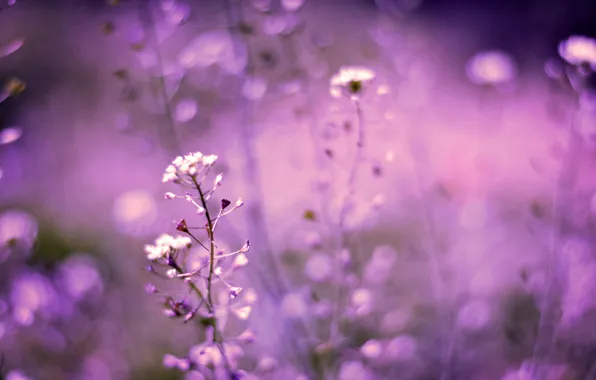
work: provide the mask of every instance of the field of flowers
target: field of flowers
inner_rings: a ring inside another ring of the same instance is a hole
[[[74,1],[0,0],[0,380],[234,379],[332,380],[596,380],[596,38],[566,25],[551,33],[529,26],[559,16],[553,0],[528,11],[543,16],[511,27],[518,40],[496,39],[489,23],[498,11],[441,10],[429,16],[433,0],[322,1],[306,0],[121,0]]]

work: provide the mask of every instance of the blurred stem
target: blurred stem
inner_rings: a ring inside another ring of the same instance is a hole
[[[451,378],[452,367],[455,351],[455,333],[451,331],[452,327],[451,317],[444,302],[444,295],[443,290],[445,283],[441,274],[438,253],[440,251],[435,224],[430,206],[430,200],[429,200],[424,186],[422,162],[426,161],[428,157],[422,157],[418,154],[419,148],[417,147],[420,143],[413,134],[406,128],[405,136],[413,163],[413,168],[417,190],[418,191],[423,212],[423,217],[430,243],[429,252],[428,256],[431,276],[431,286],[435,299],[438,304],[439,317],[443,325],[440,332],[439,347],[441,354],[441,380],[447,380]]]
[[[165,115],[168,123],[159,123],[157,128],[159,139],[162,143],[165,150],[169,156],[177,156],[181,150],[175,127],[175,123],[172,110],[167,92],[163,66],[163,60],[156,34],[155,22],[151,13],[151,1],[147,0],[137,0],[137,6],[140,20],[147,37],[147,41],[153,44],[157,60],[157,73],[150,73],[152,78],[158,79],[158,87],[159,95],[163,98]]]
[[[255,135],[253,119],[249,104],[244,100],[243,107],[243,121],[240,125],[241,149],[244,155],[245,168],[244,173],[249,192],[247,198],[251,199],[248,215],[248,222],[249,234],[252,240],[256,241],[265,259],[260,263],[265,269],[257,268],[257,273],[263,285],[262,289],[274,299],[276,303],[287,293],[287,288],[281,277],[271,246],[263,213],[263,194],[258,161],[255,150]],[[242,13],[241,4],[236,0],[223,0],[223,5],[228,23],[228,27],[236,52],[242,52],[241,46],[246,47],[247,63],[243,73],[244,77],[253,74],[255,68],[252,62],[250,41],[238,26],[245,23]],[[308,339],[309,331],[305,322],[301,319],[298,324],[293,324],[293,328],[299,330],[289,339],[285,339],[291,344],[303,366],[305,371],[311,371],[314,378],[320,378],[319,369],[312,365],[302,351],[299,339]]]
[[[546,285],[542,302],[538,330],[533,352],[531,373],[534,379],[544,375],[539,363],[549,358],[555,345],[557,316],[557,296],[558,288],[555,270],[558,266],[560,257],[558,253],[561,237],[566,231],[563,218],[565,209],[571,200],[570,192],[573,188],[577,177],[583,144],[582,137],[577,133],[576,128],[579,117],[579,106],[577,106],[568,129],[569,138],[567,151],[563,157],[559,170],[553,196],[553,224],[550,235],[547,271]]]
[[[347,233],[345,227],[346,218],[350,207],[353,203],[356,190],[356,183],[358,167],[363,157],[364,152],[365,134],[364,114],[358,99],[354,99],[354,103],[357,120],[357,127],[356,150],[354,156],[354,160],[349,172],[346,186],[347,193],[340,209],[338,223],[338,251],[336,255],[337,262],[335,267],[339,269],[337,275],[337,291],[335,305],[331,318],[330,341],[339,340],[341,333],[340,318],[340,314],[347,291],[344,281],[348,275],[346,265],[342,260],[341,253],[346,247],[346,237]]]
[[[249,104],[243,102],[243,121],[240,125],[241,150],[244,156],[245,167],[243,171],[249,192],[246,198],[251,199],[248,215],[249,234],[252,240],[256,241],[264,255],[268,256],[269,259],[260,263],[265,266],[265,275],[261,272],[259,276],[264,285],[264,290],[274,296],[279,298],[285,291],[285,287],[280,277],[276,262],[273,256],[263,212],[262,190],[261,185],[259,166],[254,147],[255,142],[253,117]],[[240,4],[232,5],[230,0],[223,0],[224,8],[230,34],[232,38],[234,48],[239,56],[242,52],[241,45],[246,46],[247,64],[242,74],[245,78],[253,73],[254,67],[251,58],[251,50],[249,41],[238,26],[244,23]]]

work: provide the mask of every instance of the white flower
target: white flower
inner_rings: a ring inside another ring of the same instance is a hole
[[[596,71],[596,40],[594,39],[583,36],[571,36],[566,40],[561,42],[558,47],[559,55],[566,61],[571,64],[576,65],[583,63],[589,63]]]
[[[194,177],[204,168],[212,166],[217,161],[217,156],[213,155],[204,155],[200,152],[193,153],[190,153],[184,156],[177,156],[166,169],[163,176],[162,181],[167,182],[176,181],[178,177],[184,175]]]
[[[247,265],[249,261],[247,257],[247,256],[242,253],[238,253],[240,254],[237,254],[232,264],[232,268],[235,269],[237,269],[243,267]]]
[[[147,254],[147,258],[150,260],[155,260],[161,258],[165,255],[172,251],[176,251],[191,246],[191,238],[184,236],[176,236],[176,237],[166,234],[161,234],[155,241],[154,245],[147,244],[144,249]]]
[[[173,268],[166,271],[166,276],[171,279],[175,278],[177,274],[177,273],[176,269],[173,269]]]
[[[164,195],[164,198],[167,199],[172,199],[176,198],[176,195],[174,193],[170,192],[166,192]]]
[[[214,182],[214,186],[216,187],[221,186],[223,179],[223,174],[218,174],[215,179]]]
[[[485,51],[477,54],[469,60],[466,66],[467,75],[472,83],[479,84],[486,84],[495,85],[507,83],[515,79],[516,73],[516,68],[513,59],[506,53],[499,51]]]
[[[364,87],[374,80],[376,75],[374,71],[364,67],[352,66],[342,66],[338,72],[330,78],[330,94],[334,97],[338,98],[345,95],[353,99],[363,92]]]

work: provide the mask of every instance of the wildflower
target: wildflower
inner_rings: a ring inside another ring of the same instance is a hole
[[[330,82],[330,94],[334,97],[338,98],[345,95],[353,99],[358,98],[358,96],[362,94],[364,87],[374,80],[376,75],[374,71],[364,67],[352,66],[342,66],[337,74],[331,77]]]
[[[234,270],[246,266],[248,263],[249,262],[247,256],[242,253],[238,253],[240,254],[237,254],[232,264],[232,269]]]
[[[214,186],[217,187],[221,186],[223,180],[223,176],[222,174],[218,174],[215,179],[214,182]]]
[[[173,268],[166,271],[166,276],[171,279],[175,278],[177,274],[177,273],[176,269],[173,269]]]
[[[590,65],[596,71],[596,39],[583,36],[579,36],[571,36],[566,40],[561,42],[558,47],[559,56],[572,65],[578,65],[586,63]]]
[[[200,152],[193,153],[190,153],[184,156],[177,156],[166,169],[162,178],[162,182],[174,182],[178,180],[180,176],[188,176],[195,178],[202,169],[210,167],[216,162],[218,156],[212,155],[204,155]]]
[[[191,246],[191,240],[189,237],[179,236],[175,237],[167,234],[162,234],[156,239],[154,244],[152,245],[149,244],[145,245],[145,251],[149,260],[155,260],[161,258],[167,254],[173,251],[177,251]]]
[[[167,199],[172,199],[176,198],[176,195],[174,193],[170,192],[166,192],[164,195],[164,198]]]
[[[244,202],[241,198],[237,198],[239,199],[236,201],[235,207],[238,208],[242,206],[243,206]]]

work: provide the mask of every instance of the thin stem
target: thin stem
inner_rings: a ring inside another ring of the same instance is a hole
[[[226,370],[230,378],[234,378],[234,375],[224,349],[223,344],[223,337],[217,329],[217,321],[215,317],[215,309],[212,298],[212,281],[214,272],[215,252],[215,241],[214,237],[213,224],[206,201],[205,195],[195,177],[191,177],[194,184],[200,196],[201,204],[205,212],[205,218],[207,222],[207,231],[210,242],[210,247],[209,251],[210,255],[209,270],[207,281],[207,300],[213,314],[213,319],[211,324],[214,330],[213,333],[213,339],[219,350],[222,356]]]
[[[211,250],[208,248],[198,239],[189,231],[185,232],[194,240],[206,250],[209,251]]]
[[[569,127],[569,145],[560,167],[554,192],[553,201],[553,224],[550,235],[547,269],[547,282],[543,296],[537,336],[533,352],[531,374],[536,377],[540,370],[537,365],[539,361],[549,355],[553,347],[556,336],[555,329],[556,300],[553,294],[557,291],[555,269],[558,264],[558,252],[561,235],[565,232],[563,224],[564,203],[569,195],[567,191],[573,187],[577,174],[582,144],[581,136],[574,130],[577,116],[577,110]]]
[[[204,296],[198,287],[191,281],[188,283],[191,289],[199,296],[200,300],[206,304],[207,309],[209,313],[213,313],[212,305],[208,304],[210,303],[205,302],[206,301]],[[170,266],[175,269],[178,274],[184,274],[184,272],[182,268],[178,265],[176,261],[172,259],[168,264]]]
[[[209,302],[212,304],[211,288],[212,284],[212,280],[214,268],[215,256],[215,247],[213,225],[207,205],[205,197],[203,192],[199,184],[193,176],[193,181],[198,191],[200,196],[201,204],[205,211],[205,217],[207,221],[207,231],[210,242],[209,252],[210,256],[209,272],[208,276],[207,285],[207,291]]]
[[[347,193],[340,210],[338,222],[338,237],[337,268],[339,268],[337,275],[338,282],[337,287],[337,291],[335,307],[331,319],[331,324],[330,341],[333,341],[340,332],[339,315],[342,305],[342,301],[344,297],[347,289],[342,282],[346,275],[344,264],[340,256],[341,251],[345,248],[346,235],[345,224],[347,213],[352,202],[355,192],[357,173],[359,164],[362,160],[365,140],[364,127],[364,115],[359,101],[356,99],[354,103],[356,111],[357,121],[357,131],[356,150],[353,163],[348,174],[347,187]]]
[[[147,34],[149,39],[153,42],[157,60],[157,68],[158,90],[164,102],[164,109],[168,123],[159,124],[158,131],[160,138],[164,145],[165,150],[170,154],[175,155],[180,151],[180,148],[175,127],[175,123],[166,87],[163,65],[163,58],[159,46],[159,42],[156,36],[155,22],[149,8],[151,2],[146,0],[142,1],[137,1],[137,8],[139,13],[139,17],[144,29]]]

